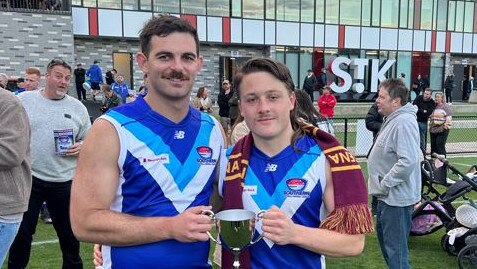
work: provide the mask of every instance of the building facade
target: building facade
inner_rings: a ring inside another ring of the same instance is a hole
[[[73,63],[81,62],[88,66],[96,59],[100,60],[103,71],[115,68],[137,89],[142,81],[142,75],[133,59],[138,47],[138,32],[146,21],[153,16],[163,13],[179,16],[189,21],[197,28],[205,61],[195,87],[208,86],[217,95],[222,79],[230,79],[239,64],[250,57],[265,56],[272,57],[286,64],[290,69],[296,86],[301,88],[307,70],[312,69],[317,75],[323,67],[328,69],[328,83],[332,83],[340,101],[369,101],[374,99],[379,81],[387,77],[398,77],[402,74],[407,85],[411,88],[418,74],[427,79],[432,90],[442,90],[445,76],[453,71],[456,83],[455,100],[461,99],[461,84],[465,76],[475,76],[477,63],[477,4],[472,1],[423,0],[162,0],[75,0],[66,4],[62,14],[10,9],[6,13],[19,18],[31,17],[41,22],[47,22],[53,18],[67,21],[59,25],[65,28],[61,35],[52,30],[53,37],[48,39],[45,51],[57,51]],[[37,22],[27,20],[26,25],[1,17],[0,22],[0,36],[4,37],[4,29],[25,30],[25,39],[20,40],[31,59],[49,57],[42,54],[37,56],[38,48],[32,47],[32,55],[28,42],[38,43],[28,32],[28,27],[46,27]],[[5,48],[2,52],[2,60],[23,63],[22,54],[9,54]],[[24,66],[0,63],[0,73]],[[19,46],[17,41],[8,41],[11,47]],[[15,40],[10,32],[6,40]],[[64,35],[67,42],[58,41]],[[40,59],[33,64],[43,65]],[[67,36],[68,27],[73,38]],[[49,41],[59,42],[52,45]],[[59,47],[59,43],[67,48]]]

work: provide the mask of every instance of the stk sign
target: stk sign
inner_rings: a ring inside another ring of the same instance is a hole
[[[339,93],[344,93],[352,87],[356,92],[361,93],[364,91],[365,84],[361,83],[357,83],[353,84],[353,79],[364,79],[365,71],[365,67],[371,63],[371,71],[370,92],[378,92],[378,81],[381,82],[387,78],[384,75],[389,69],[397,60],[387,60],[381,68],[379,68],[380,59],[373,59],[357,58],[352,60],[348,58],[344,57],[336,57],[332,62],[330,71],[335,75],[342,79],[343,83],[341,85],[337,85],[334,81],[330,86],[334,92]],[[346,71],[341,69],[339,65],[344,64],[351,67],[354,71],[352,76]]]

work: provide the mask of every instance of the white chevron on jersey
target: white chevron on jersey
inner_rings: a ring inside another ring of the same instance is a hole
[[[242,195],[243,203],[245,209],[252,211],[256,213],[263,209],[264,210],[269,209],[271,205],[275,205],[281,209],[287,216],[292,217],[307,198],[305,197],[288,197],[284,199],[282,204],[270,204],[275,200],[280,199],[277,197],[280,190],[284,189],[279,187],[285,184],[286,179],[297,177],[305,179],[308,183],[303,191],[311,192],[315,188],[317,184],[321,184],[321,189],[324,190],[326,186],[326,172],[324,168],[326,159],[323,153],[316,158],[305,172],[304,174],[296,174],[300,172],[293,169],[293,168],[285,175],[283,179],[276,188],[275,192],[270,196],[257,178],[252,169],[247,169],[245,182],[245,186],[252,185],[257,185],[257,192],[260,192],[260,196],[265,196],[269,198],[268,201],[256,201],[251,193],[245,192]],[[308,158],[314,158],[317,156],[312,154],[308,154],[298,161],[296,165],[300,166],[299,162],[306,162],[311,160]],[[320,211],[321,220],[327,213],[323,203],[321,207],[316,209]],[[255,227],[258,233],[262,234],[262,224],[260,220]],[[271,249],[275,243],[265,238],[264,238],[265,241]]]
[[[185,187],[183,190],[180,189],[170,171],[162,164],[155,162],[141,162],[141,165],[149,172],[161,189],[166,197],[171,201],[178,212],[183,212],[195,199],[202,190],[207,183],[210,178],[203,175],[210,175],[215,168],[215,165],[200,165],[198,171]],[[134,148],[129,153],[133,155],[136,159],[140,160],[145,157],[156,156],[159,154],[154,151],[141,140],[139,140],[133,132],[121,126],[117,119],[113,118],[108,115],[103,115],[103,117],[116,126],[116,130],[122,133],[119,137],[124,140],[119,143],[129,145],[134,145]],[[161,141],[160,137],[156,135],[146,127],[141,125],[142,135],[156,139],[155,144],[159,144],[163,147],[167,145]],[[122,167],[124,163],[127,149],[121,147],[120,157],[118,160],[118,165],[120,168],[120,177],[124,183]],[[220,141],[222,138],[218,132],[211,132],[210,141]],[[166,149],[165,152],[169,152],[170,162],[180,163],[171,151]],[[213,150],[212,159],[218,160],[220,154],[220,150]],[[121,204],[117,202],[121,199],[117,199],[113,209],[120,210]],[[187,159],[196,158],[193,153]],[[188,169],[184,166],[176,169]],[[117,193],[117,198],[121,197],[121,194]],[[134,124],[140,124],[138,121]],[[184,164],[188,164],[187,160]],[[120,188],[117,189],[120,192]]]

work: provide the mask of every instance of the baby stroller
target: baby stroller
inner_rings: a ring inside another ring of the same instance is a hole
[[[447,192],[447,189],[450,185],[446,183],[447,175],[447,163],[440,163],[443,165],[436,165],[434,160],[425,158],[421,163],[421,175],[422,181],[421,202],[415,206],[412,216],[411,236],[421,236],[430,234],[435,232],[445,226],[447,230],[453,228],[455,209],[451,203],[460,196],[454,192]],[[447,195],[446,199],[440,201],[439,197],[443,197]],[[446,189],[445,193],[442,189]]]
[[[421,169],[423,185],[422,198],[422,202],[417,206],[412,215],[413,221],[411,229],[411,236],[432,234],[444,226],[447,232],[462,226],[456,218],[456,209],[452,204],[456,199],[461,198],[465,200],[469,200],[465,195],[473,190],[477,192],[477,185],[475,181],[462,173],[441,156],[433,154],[433,157],[439,161],[442,165],[438,166],[432,160],[426,159],[421,163]],[[458,255],[461,249],[466,246],[465,238],[474,232],[471,228],[465,235],[458,237],[446,233],[441,239],[441,244],[444,250],[450,254],[454,255]],[[449,170],[461,179],[453,184],[448,184],[446,180],[447,178],[447,170]],[[444,189],[446,191],[438,191]]]

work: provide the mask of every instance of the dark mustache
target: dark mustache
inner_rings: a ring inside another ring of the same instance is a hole
[[[172,71],[164,76],[165,78],[180,79],[188,79],[188,77],[181,72],[176,71]]]

